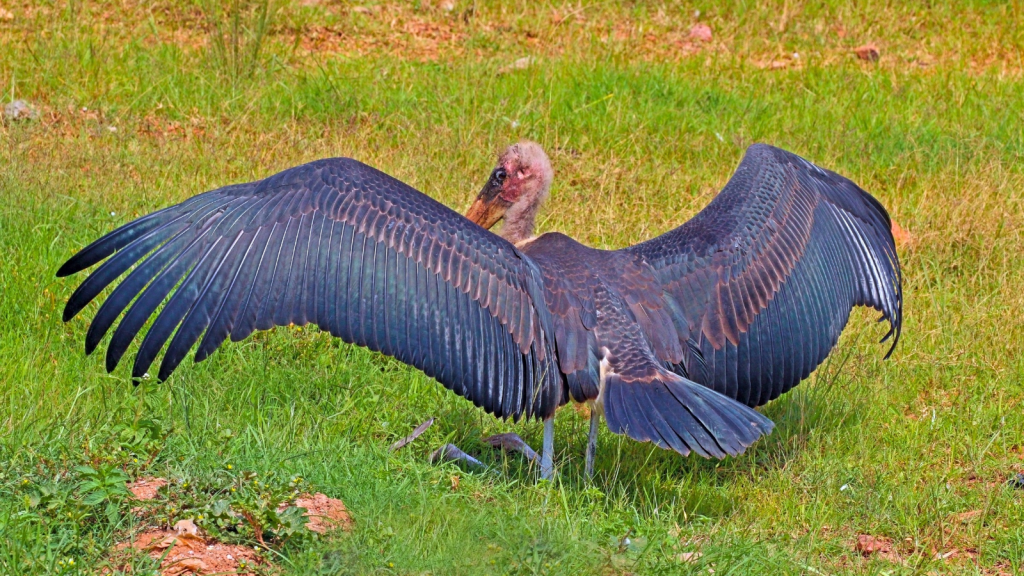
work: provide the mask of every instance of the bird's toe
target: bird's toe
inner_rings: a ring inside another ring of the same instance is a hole
[[[483,441],[493,447],[506,451],[513,451],[522,454],[530,461],[537,461],[539,458],[538,453],[529,446],[518,434],[512,433],[503,433],[484,438]]]

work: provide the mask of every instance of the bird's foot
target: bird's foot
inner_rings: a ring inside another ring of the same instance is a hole
[[[525,443],[519,435],[514,433],[502,433],[484,438],[483,441],[495,448],[498,448],[504,451],[512,451],[521,453],[530,461],[538,461],[539,457],[538,453]]]
[[[453,462],[462,463],[481,468],[486,468],[483,463],[466,453],[453,444],[448,443],[435,451],[430,455],[429,460],[432,464],[436,464],[440,462]]]
[[[530,462],[539,462],[540,472],[540,479],[545,480],[552,480],[554,475],[553,456],[553,417],[546,419],[544,425],[543,450],[540,455],[528,445],[515,433],[498,434],[484,439],[484,441],[492,446],[503,450],[521,452]]]

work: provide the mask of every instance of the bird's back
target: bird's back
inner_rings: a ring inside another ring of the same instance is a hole
[[[571,398],[577,401],[592,400],[598,396],[601,348],[609,346],[611,340],[630,335],[630,345],[642,349],[653,358],[664,358],[674,363],[681,363],[684,353],[653,269],[640,258],[627,252],[601,250],[586,246],[561,233],[546,233],[520,249],[540,267],[545,301],[552,315],[554,334],[561,369],[568,377],[568,387]]]

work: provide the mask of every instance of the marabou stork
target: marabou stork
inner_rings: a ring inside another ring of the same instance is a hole
[[[195,362],[204,360],[228,337],[235,341],[274,326],[313,323],[337,337],[410,363],[496,417],[544,419],[541,477],[551,477],[555,409],[571,400],[593,405],[585,473],[592,474],[598,421],[603,413],[610,431],[679,452],[718,458],[739,454],[774,426],[754,409],[794,387],[828,356],[856,304],[875,308],[888,323],[895,348],[902,322],[901,273],[886,209],[852,181],[776,147],[751,145],[727,186],[692,220],[658,237],[618,251],[589,248],[558,232],[533,237],[535,215],[548,194],[554,172],[540,145],[523,141],[506,149],[465,217],[385,173],[349,158],[321,159],[257,181],[218,188],[133,221],[100,238],[69,259],[56,274],[62,278],[104,261],[71,295],[62,318],[68,322],[115,280],[128,273],[99,307],[84,341],[88,355],[120,317],[106,353],[106,369],[112,372],[144,324],[162,306],[135,355],[132,378],[142,378],[166,343],[158,378],[166,380],[198,340]],[[501,236],[487,231],[504,218]]]

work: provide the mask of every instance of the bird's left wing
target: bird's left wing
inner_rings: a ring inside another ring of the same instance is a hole
[[[84,248],[61,267],[57,276],[67,276],[105,260],[77,289],[67,303],[63,319],[68,322],[109,285],[134,266],[99,308],[86,336],[86,352],[90,353],[127,308],[111,339],[106,356],[107,370],[113,370],[150,317],[159,309],[137,352],[132,375],[141,378],[167,342],[158,377],[165,380],[199,340],[195,361],[206,359],[228,336],[237,342],[260,328],[312,322],[343,340],[391,355],[418,368],[498,417],[549,416],[563,399],[561,378],[544,327],[550,322],[536,265],[509,243],[398,180],[352,159],[325,159],[289,169],[260,181],[217,189],[128,223]]]
[[[640,257],[653,268],[670,303],[685,359],[661,356],[661,360],[683,367],[688,377],[753,407],[765,403],[797,384],[826,358],[847,322],[852,306],[863,305],[878,309],[889,323],[894,348],[902,327],[902,280],[888,215],[879,202],[847,178],[821,168],[789,152],[762,144],[751,145],[734,176],[706,208],[679,228],[625,250]]]

